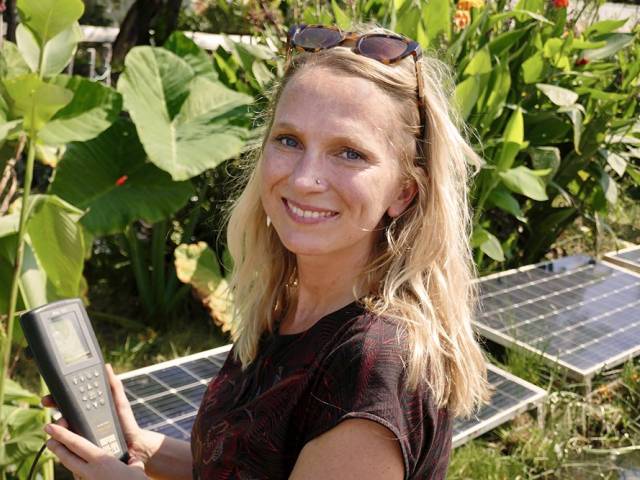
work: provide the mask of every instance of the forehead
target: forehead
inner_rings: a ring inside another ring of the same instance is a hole
[[[284,88],[276,107],[274,124],[281,122],[295,125],[300,129],[310,128],[319,132],[333,132],[342,136],[356,137],[363,140],[387,143],[394,128],[399,127],[392,98],[369,80],[320,67],[309,67],[295,75]]]

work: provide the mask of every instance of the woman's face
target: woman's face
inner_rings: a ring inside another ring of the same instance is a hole
[[[397,150],[391,143],[405,137],[398,133],[392,99],[368,80],[336,73],[321,67],[310,67],[295,76],[284,89],[276,109],[274,121],[263,152],[261,183],[261,199],[264,208],[285,247],[296,255],[361,255],[371,249],[380,233],[378,226],[385,212],[394,217],[400,214],[410,202],[416,191],[414,184],[403,186]]]

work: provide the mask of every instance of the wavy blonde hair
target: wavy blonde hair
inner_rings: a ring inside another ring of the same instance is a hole
[[[403,173],[417,183],[418,193],[404,213],[392,220],[386,215],[381,221],[381,235],[361,278],[369,287],[370,294],[362,301],[368,311],[397,320],[400,335],[406,334],[410,345],[405,359],[409,389],[427,382],[438,406],[447,407],[456,415],[467,415],[488,398],[487,376],[484,356],[470,324],[476,308],[475,272],[469,242],[471,223],[467,192],[470,165],[480,166],[481,160],[462,135],[466,128],[451,103],[454,84],[449,68],[437,59],[424,55],[419,63],[424,81],[424,116],[426,123],[424,138],[420,138],[420,117],[416,101],[417,81],[414,60],[410,57],[390,66],[352,52],[349,48],[337,47],[315,53],[299,53],[292,58],[281,81],[274,87],[266,117],[266,132],[243,181],[245,186],[231,207],[227,231],[227,241],[234,264],[230,279],[230,288],[235,300],[231,332],[238,358],[245,368],[256,358],[259,339],[265,331],[273,331],[275,321],[283,316],[294,301],[291,286],[296,280],[296,256],[284,247],[273,228],[266,226],[266,215],[260,200],[260,173],[263,150],[280,96],[292,78],[305,69],[321,67],[342,75],[366,78],[395,100],[397,111],[389,114],[401,124],[388,138],[393,139]],[[359,33],[387,31],[376,27],[359,27]]]

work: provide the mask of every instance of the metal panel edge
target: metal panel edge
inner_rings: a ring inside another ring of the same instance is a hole
[[[228,344],[223,346],[204,351],[170,360],[156,364],[122,373],[116,376],[122,380],[130,378],[130,377],[144,374],[176,365],[188,362],[189,361],[207,357],[221,353],[227,352],[232,348],[232,344]]]

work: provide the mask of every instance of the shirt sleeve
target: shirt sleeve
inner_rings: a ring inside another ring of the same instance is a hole
[[[426,388],[409,391],[405,388],[406,376],[403,353],[406,349],[403,340],[398,338],[396,326],[389,320],[373,317],[349,333],[326,357],[311,388],[306,413],[306,423],[303,434],[305,443],[329,430],[345,419],[360,418],[374,421],[388,428],[397,438],[401,447],[405,466],[405,478],[411,478],[415,472],[415,468],[424,454],[422,446],[430,443],[434,426],[432,417],[431,398]]]

